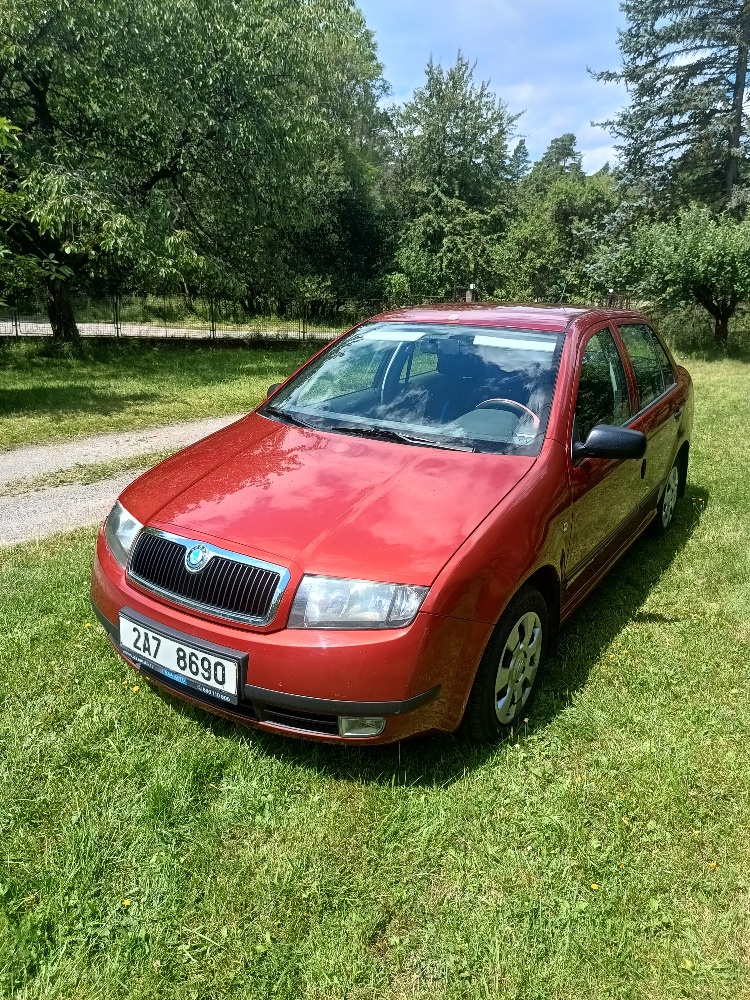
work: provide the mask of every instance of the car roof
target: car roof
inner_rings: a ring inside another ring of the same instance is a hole
[[[397,308],[384,312],[373,318],[377,321],[443,324],[452,323],[476,326],[503,327],[561,333],[565,331],[572,321],[588,313],[608,318],[621,311],[572,307],[557,305],[499,305],[495,303],[468,303],[462,302],[425,305],[416,307]]]

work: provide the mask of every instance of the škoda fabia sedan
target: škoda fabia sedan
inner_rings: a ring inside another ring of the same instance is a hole
[[[546,659],[564,622],[625,550],[650,525],[666,531],[686,481],[693,413],[693,384],[643,316],[630,312],[467,305],[394,311],[367,321],[322,350],[246,417],[156,466],[123,491],[98,536],[92,591],[94,607],[116,650],[151,682],[211,711],[263,729],[332,742],[387,743],[428,731],[453,731],[462,723],[480,741],[500,738],[525,716]]]

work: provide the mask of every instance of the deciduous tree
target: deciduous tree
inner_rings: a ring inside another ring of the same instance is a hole
[[[224,265],[227,280],[267,289],[287,273],[304,233],[312,231],[332,205],[330,178],[340,187],[352,179],[340,167],[346,151],[357,157],[358,120],[380,75],[371,37],[351,0],[107,0],[0,0],[0,113],[18,126],[20,142],[1,151],[6,196],[15,200],[13,217],[2,223],[2,242],[15,258],[47,262],[44,279],[53,331],[60,340],[77,336],[69,288],[88,279],[122,275],[141,285],[209,272],[218,281]]]
[[[725,345],[728,338],[728,325],[739,304],[750,299],[750,221],[739,222],[727,214],[716,218],[706,207],[694,205],[681,211],[676,218],[666,222],[642,223],[636,230],[633,238],[616,247],[605,247],[598,265],[601,274],[618,285],[671,308],[696,302],[706,309],[714,319],[716,344]]]

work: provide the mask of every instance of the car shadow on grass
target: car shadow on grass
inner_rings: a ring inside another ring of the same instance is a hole
[[[522,724],[516,737],[522,739],[543,733],[561,711],[569,707],[584,686],[593,667],[629,622],[676,622],[676,618],[641,610],[651,591],[687,543],[708,504],[708,491],[688,482],[685,499],[677,507],[673,524],[666,535],[658,539],[648,530],[624,556],[562,630],[558,652],[549,661],[527,723]],[[430,734],[397,744],[378,747],[338,746],[304,741],[234,725],[159,692],[176,710],[211,727],[216,734],[239,744],[251,742],[268,754],[335,779],[376,784],[428,786],[448,785],[497,755],[507,753],[512,741],[490,746],[474,746],[460,730],[457,734]]]

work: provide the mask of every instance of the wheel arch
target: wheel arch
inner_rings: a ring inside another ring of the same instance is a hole
[[[550,653],[556,653],[558,644],[560,625],[561,586],[559,572],[551,565],[545,565],[537,570],[525,580],[523,586],[531,586],[538,590],[544,599],[547,606],[549,617],[548,622],[549,626],[548,649]]]

